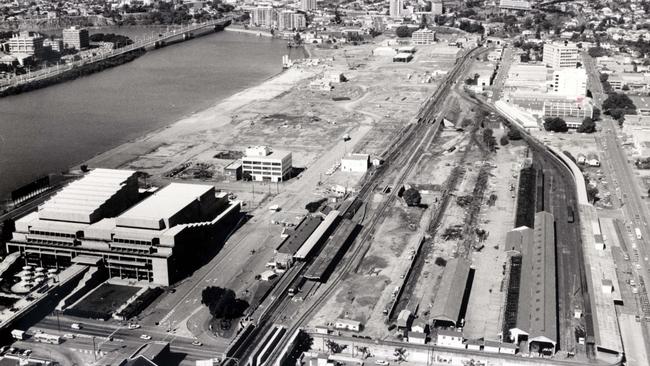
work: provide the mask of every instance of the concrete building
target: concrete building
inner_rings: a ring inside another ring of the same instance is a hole
[[[224,168],[224,175],[230,180],[236,181],[242,179],[242,165],[241,161],[235,161],[225,167]]]
[[[400,17],[402,14],[403,5],[403,1],[401,0],[389,0],[389,15],[392,17]]]
[[[252,9],[250,13],[250,25],[252,26],[269,28],[273,27],[276,21],[276,17],[275,12],[273,8],[269,6],[264,6],[262,7],[257,7]]]
[[[443,13],[443,4],[442,0],[433,0],[432,3],[432,7],[431,9],[432,15],[442,15]]]
[[[44,37],[37,33],[33,32],[19,32],[21,33],[12,36],[8,41],[9,45],[9,52],[12,54],[22,54],[36,57],[40,57],[43,53],[43,49]]]
[[[522,10],[524,11],[533,9],[532,8],[530,1],[524,0],[500,0],[499,3],[499,8],[503,10],[518,10],[516,11]]]
[[[465,348],[465,345],[463,343],[463,336],[462,332],[459,332],[454,330],[438,329],[436,336],[436,345],[440,347],[459,348]]]
[[[78,27],[79,26],[74,26],[70,28],[64,29],[62,34],[63,38],[63,43],[65,48],[72,48],[78,50],[86,49],[89,45],[89,33],[87,29]]]
[[[579,49],[576,44],[567,42],[562,43],[546,43],[543,47],[543,63],[547,66],[549,66],[555,69],[566,68],[575,68],[580,59],[579,53]]]
[[[407,333],[407,341],[410,343],[419,344],[423,345],[427,343],[426,342],[427,335],[423,333],[417,332],[412,332],[412,331]]]
[[[354,331],[357,332],[361,330],[362,324],[358,321],[347,319],[339,319],[335,321],[334,327],[335,329],[344,330]]]
[[[558,94],[573,97],[585,97],[587,90],[587,74],[585,68],[562,68],[564,69],[554,70],[553,76],[552,91]]]
[[[239,211],[239,202],[229,203],[226,193],[216,195],[213,186],[173,183],[135,204],[139,198],[136,173],[132,171],[104,169],[95,169],[79,180],[71,183],[39,207],[36,211],[16,220],[14,233],[7,245],[7,252],[20,252],[27,263],[48,268],[68,267],[72,264],[100,265],[108,269],[110,276],[153,282],[157,284],[168,285],[176,281],[187,265],[188,256],[201,249],[201,245],[219,237]]]
[[[369,161],[369,154],[356,154],[350,153],[341,159],[341,168],[340,168],[342,172],[360,172],[362,173],[368,171]]]
[[[317,0],[301,0],[301,10],[305,11],[309,11],[316,10],[317,8]]]
[[[291,152],[277,150],[273,151],[269,148],[265,146],[248,147],[242,160],[242,166],[243,174],[250,174],[251,178],[256,181],[264,181],[279,182],[289,179],[291,175],[292,163],[292,156]]]
[[[412,43],[416,45],[426,45],[431,44],[435,42],[435,32],[429,29],[420,29],[412,33]]]
[[[278,30],[302,30],[306,28],[306,19],[304,14],[286,10],[278,14]]]

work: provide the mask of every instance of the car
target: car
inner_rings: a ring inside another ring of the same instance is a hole
[[[22,354],[24,356],[29,356],[32,352],[32,350],[28,349],[27,349],[23,351]]]
[[[377,360],[376,359],[375,364],[384,366],[388,366],[391,364],[387,361],[383,360]]]
[[[192,342],[192,345],[197,346],[202,346],[202,343],[196,340]]]
[[[76,329],[78,330],[82,329],[82,325],[78,323],[75,323],[71,324],[71,326],[72,329]]]
[[[63,334],[63,338],[70,339],[74,339],[75,337],[75,335],[71,333],[65,333],[67,334]]]
[[[150,340],[151,338],[151,336],[144,334],[140,336],[141,339],[146,340]]]
[[[130,329],[137,329],[141,328],[141,325],[137,324],[129,324],[128,327]]]

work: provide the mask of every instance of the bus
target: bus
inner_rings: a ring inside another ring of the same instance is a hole
[[[42,343],[57,344],[57,345],[61,343],[61,338],[60,336],[43,333],[38,333],[34,335],[34,340]]]

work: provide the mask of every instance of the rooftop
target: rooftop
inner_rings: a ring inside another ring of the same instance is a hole
[[[529,338],[544,336],[557,342],[556,310],[555,241],[554,216],[550,213],[542,211],[535,214],[535,221],[534,236],[532,246],[523,246],[522,251],[521,281],[517,319],[517,328],[529,333]]]
[[[118,193],[127,182],[131,178],[136,174],[134,171],[124,170],[102,169],[94,169],[82,178],[69,184],[58,193],[39,207],[39,217],[43,219],[89,223],[95,219],[94,214],[111,198]]]
[[[212,185],[185,184],[178,183],[172,183],[165,187],[120,215],[116,220],[117,226],[141,227],[147,229],[153,228],[148,225],[142,226],[134,222],[154,222],[167,221],[193,202],[214,189]]]
[[[449,260],[446,265],[435,299],[433,306],[430,312],[434,321],[442,321],[451,322],[455,325],[459,318],[461,307],[469,276],[470,267],[470,263],[464,259],[455,258]]]

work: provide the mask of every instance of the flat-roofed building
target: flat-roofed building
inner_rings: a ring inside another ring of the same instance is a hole
[[[580,60],[579,49],[575,43],[565,42],[563,43],[546,43],[543,47],[543,63],[547,66],[549,66],[555,69],[566,68],[575,68],[577,64]]]
[[[522,11],[531,10],[532,8],[530,1],[524,0],[500,0],[499,3],[499,8],[505,10],[511,10]]]
[[[70,184],[35,211],[17,220],[12,238],[7,244],[7,252],[20,252],[28,263],[44,267],[66,267],[74,263],[93,264],[98,263],[108,269],[111,276],[147,281],[167,286],[178,279],[192,253],[201,252],[201,245],[219,237],[237,216],[241,205],[237,202],[230,203],[225,193],[215,194],[214,186],[173,183],[134,205],[135,200],[130,200],[130,193],[134,189],[137,196],[137,182],[134,183],[135,172],[103,169],[92,170],[86,177]],[[115,198],[122,197],[124,201]]]
[[[587,76],[585,68],[565,68],[563,69],[555,70],[553,74],[552,89],[555,93],[572,97],[583,97],[586,95],[587,87]]]
[[[424,28],[426,29],[420,29],[412,33],[411,38],[412,43],[416,45],[426,45],[431,44],[435,42],[435,32],[432,30]]]
[[[9,48],[9,52],[12,54],[22,54],[37,57],[37,58],[42,56],[44,50],[43,45],[45,38],[39,34],[34,32],[25,32],[25,31],[14,35],[8,40]]]
[[[292,156],[291,152],[276,150],[272,150],[265,146],[255,146],[246,149],[245,155],[242,159],[242,164],[243,174],[250,174],[251,178],[256,181],[264,181],[279,182],[289,179],[291,175],[292,163]]]
[[[301,0],[301,10],[306,11],[316,10],[317,8],[317,0]]]
[[[555,237],[554,216],[550,213],[542,211],[535,214],[535,226],[532,246],[522,248],[522,258],[516,326],[509,330],[511,340],[516,344],[527,339],[529,350],[536,349],[540,352],[546,351],[554,355],[558,337],[556,320],[557,314],[556,284],[555,247]]]
[[[369,164],[369,154],[353,154],[351,153],[341,159],[341,171],[346,172],[366,172],[368,168]]]
[[[74,26],[63,30],[62,34],[64,47],[79,50],[89,47],[89,33],[87,29],[76,26]]]
[[[255,26],[269,28],[273,27],[276,22],[277,15],[275,11],[271,6],[267,6],[253,8],[250,12],[250,25]]]

